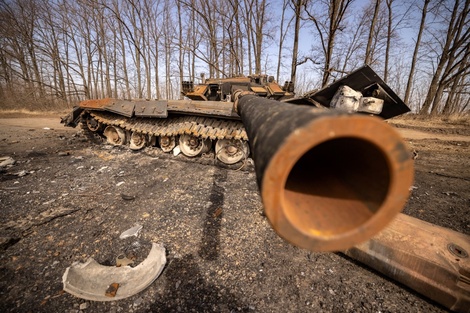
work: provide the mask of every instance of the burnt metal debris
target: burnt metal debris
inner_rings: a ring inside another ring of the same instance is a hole
[[[132,267],[124,265],[120,266],[106,266],[98,264],[94,259],[90,258],[87,262],[83,263],[76,262],[67,268],[63,276],[63,287],[65,291],[79,298],[96,301],[109,301],[123,299],[138,293],[146,288],[159,277],[166,263],[166,257],[165,248],[160,244],[153,243],[150,251],[146,259],[136,266]]]

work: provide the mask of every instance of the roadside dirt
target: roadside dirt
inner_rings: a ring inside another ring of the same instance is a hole
[[[59,124],[59,117],[17,116],[6,118],[0,118],[0,156],[12,157],[16,162],[0,172],[0,240],[0,312],[333,312],[446,312],[444,308],[339,253],[313,253],[291,246],[276,235],[265,218],[253,171],[235,171],[169,157],[165,154],[148,151],[138,152],[87,142],[78,129],[65,128]],[[470,232],[470,126],[465,123],[428,122],[410,119],[398,119],[390,121],[403,135],[416,155],[416,175],[411,197],[403,213],[467,234]],[[167,252],[167,265],[159,278],[141,293],[123,300],[107,302],[85,301],[62,291],[62,277],[66,268],[75,262],[85,262],[90,256],[103,265],[114,265],[118,254],[134,254],[136,265],[146,258],[152,242],[163,243]],[[144,226],[138,237],[119,239],[119,234],[137,224]]]

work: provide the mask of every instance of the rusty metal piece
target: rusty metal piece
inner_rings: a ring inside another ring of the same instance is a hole
[[[131,137],[130,135],[130,141],[129,145],[130,149],[135,150],[139,150],[146,146],[147,142],[147,137],[143,133],[137,132],[132,132]]]
[[[220,207],[218,208],[217,208],[213,214],[213,218],[217,218],[218,217],[223,213],[223,209]]]
[[[134,113],[136,117],[144,117],[165,118],[169,115],[167,110],[168,106],[166,100],[153,100],[145,101],[142,100],[138,101],[134,101],[135,103]]]
[[[182,153],[186,156],[190,157],[194,157],[204,153],[210,150],[212,146],[212,143],[210,139],[203,139],[192,135],[184,134],[179,137],[179,145]]]
[[[448,249],[451,254],[458,258],[468,258],[468,253],[465,249],[458,245],[454,243],[449,243],[447,246]],[[470,243],[470,240],[469,241]]]
[[[105,292],[105,296],[108,297],[115,297],[118,289],[119,287],[119,283],[113,283],[109,285],[109,286]]]
[[[458,312],[469,312],[470,306],[470,262],[467,251],[470,251],[470,236],[445,228],[434,225],[400,213],[393,222],[381,232],[370,240],[345,251],[344,254],[374,269],[403,284],[451,310]]]
[[[135,103],[134,101],[118,100],[114,99],[109,105],[103,108],[107,111],[119,114],[127,117],[131,117],[134,115]]]
[[[113,145],[117,146],[125,144],[127,139],[125,131],[119,127],[111,126],[107,126],[104,131],[103,133],[106,137],[107,138],[107,142]]]
[[[103,99],[91,99],[80,102],[80,108],[93,109],[103,109],[104,107],[112,105],[115,101],[115,99],[107,98]]]
[[[202,85],[200,86],[196,86],[194,89],[194,85],[192,89],[192,90],[186,93],[186,96],[194,100],[202,100],[207,101],[205,94],[208,88],[208,86],[206,85]]]
[[[88,116],[86,120],[86,124],[88,129],[93,132],[99,131],[102,126],[101,123],[100,123],[91,116]]]
[[[238,140],[230,139],[232,140],[224,139],[220,139],[216,141],[215,150],[215,154],[217,159],[226,164],[234,164],[248,158],[249,152],[249,146],[246,141]]]
[[[239,114],[238,103],[240,98],[247,95],[255,95],[255,93],[254,92],[240,89],[238,89],[233,92],[233,100],[234,98],[233,109],[234,111]]]
[[[305,106],[298,106],[265,99],[251,95],[244,95],[239,99],[238,110],[247,132],[266,214],[272,226],[281,237],[300,247],[315,251],[337,251],[349,248],[372,237],[387,225],[401,211],[408,197],[413,178],[413,162],[409,151],[397,132],[378,118],[333,111],[318,110]]]
[[[176,138],[173,136],[162,136],[157,138],[161,149],[165,152],[170,152],[175,148],[176,144]]]
[[[91,112],[91,115],[101,123],[106,125],[120,127],[130,131],[139,132],[144,132],[149,135],[158,137],[162,136],[173,137],[182,134],[197,134],[200,138],[221,139],[236,139],[247,140],[248,138],[241,122],[233,120],[224,120],[202,117],[171,117],[167,119],[155,119],[151,120],[129,119],[104,112]]]
[[[61,123],[65,125],[64,126],[72,127],[76,127],[78,125],[81,118],[81,115],[84,110],[82,107],[76,106],[75,106],[69,114],[63,117],[61,117]]]

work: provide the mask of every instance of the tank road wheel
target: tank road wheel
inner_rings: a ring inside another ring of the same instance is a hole
[[[113,145],[117,146],[125,144],[126,140],[126,136],[125,131],[118,127],[112,126],[107,126],[104,131],[104,135],[106,136],[107,140],[107,142]]]
[[[184,134],[179,137],[179,145],[182,153],[189,157],[193,157],[201,154],[206,152],[210,150],[212,145],[210,139],[203,139],[195,136]]]
[[[95,132],[101,129],[101,123],[96,120],[96,119],[91,116],[88,116],[86,120],[86,124],[88,129],[93,132]]]
[[[138,132],[134,132],[131,134],[130,141],[130,149],[134,150],[138,150],[143,148],[146,144],[147,143],[146,136],[143,134]]]
[[[162,136],[158,138],[159,145],[163,152],[167,152],[167,153],[171,152],[176,145],[176,138],[173,136]]]
[[[234,164],[242,160],[247,158],[249,154],[249,147],[247,142],[245,141],[233,139],[220,139],[216,142],[215,149],[217,159],[226,164]]]

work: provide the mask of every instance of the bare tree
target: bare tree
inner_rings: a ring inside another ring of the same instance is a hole
[[[281,22],[279,30],[278,53],[277,65],[276,74],[276,81],[280,82],[279,81],[280,71],[282,59],[282,54],[284,45],[283,45],[287,35],[290,28],[290,26],[296,15],[291,16],[287,21],[287,25],[285,25],[286,23],[286,12],[288,7],[291,0],[283,0],[282,10],[281,17]],[[298,30],[297,32],[297,43],[298,41]],[[299,29],[300,27],[300,23],[298,26],[296,25]],[[297,45],[297,50],[298,48],[298,43]]]
[[[169,0],[59,0],[51,2],[46,0],[0,0],[0,101],[13,103],[19,99],[31,99],[30,103],[68,103],[86,98],[116,97],[179,98],[178,86],[187,73],[192,81],[196,78],[196,71],[207,72],[211,77],[223,77],[264,71],[268,72],[271,66],[276,69],[277,80],[289,70],[293,82],[300,80],[302,90],[316,82],[315,74],[298,72],[299,65],[310,62],[321,71],[321,86],[362,64],[366,55],[367,62],[383,68],[384,78],[400,91],[406,81],[403,69],[407,63],[396,59],[394,47],[399,46],[401,26],[409,10],[422,14],[405,93],[405,101],[422,102],[422,113],[449,113],[462,111],[469,107],[469,48],[470,36],[468,30],[469,0],[458,0],[454,2],[422,0],[421,7],[399,8],[397,0],[371,1],[365,10],[357,10],[355,15],[349,14],[353,0],[285,0],[277,7],[265,0],[180,0],[176,3]],[[313,30],[312,54],[299,58],[299,36],[302,25],[310,25]],[[420,80],[428,79],[425,74],[431,72],[428,94],[421,88],[412,88],[417,67],[421,69]],[[294,38],[290,68],[281,65],[288,35]],[[272,16],[278,15],[281,27],[271,27]]]
[[[28,89],[27,91],[36,102],[39,99],[44,98],[45,92],[37,58],[38,52],[36,48],[35,35],[39,10],[38,9],[35,2],[29,1],[17,1],[14,3],[1,2],[1,6],[2,12],[5,19],[3,20],[4,38],[7,45],[3,47],[6,53],[11,56],[12,63],[10,69],[14,71],[15,75],[27,83]],[[15,66],[19,66],[18,70]]]
[[[362,34],[365,27],[366,27],[367,21],[363,16],[363,14],[357,14],[353,20],[349,25],[349,27],[352,31],[343,33],[343,36],[339,37],[335,55],[337,59],[339,73],[347,73],[350,71],[363,65],[363,55],[361,54],[363,50]]]
[[[444,91],[457,75],[461,74],[461,71],[458,71],[460,62],[466,62],[469,56],[467,47],[470,41],[470,32],[468,32],[468,21],[470,0],[456,0],[452,9],[450,10],[451,14],[448,21],[448,29],[443,44],[442,52],[439,55],[439,60],[431,81],[427,95],[420,112],[425,114],[428,113],[437,114],[440,109],[440,104]],[[447,4],[444,1],[443,5]]]
[[[449,83],[452,87],[448,90],[448,94],[446,102],[442,112],[444,114],[458,113],[461,110],[465,110],[465,105],[461,105],[461,101],[466,98],[468,105],[468,100],[470,97],[470,92],[466,91],[470,85],[470,71],[469,67],[470,63],[470,58],[467,57],[460,62],[459,67],[456,74],[450,79]],[[470,55],[470,45],[467,45],[464,54],[468,56]]]
[[[412,83],[418,56],[419,49],[424,29],[426,22],[426,18],[428,10],[428,6],[431,0],[424,0],[423,5],[421,12],[422,12],[420,22],[420,24],[414,50],[413,55],[411,62],[411,66],[405,93],[404,102],[408,103],[410,98]]]
[[[179,29],[178,34],[178,56],[179,61],[178,64],[179,74],[179,78],[180,84],[182,83],[183,79],[184,71],[183,66],[184,68],[184,54],[183,35],[183,31],[182,16],[181,3],[180,1],[176,1],[177,11],[178,25]],[[182,99],[182,94],[180,94],[180,98]]]
[[[125,27],[121,21],[122,21],[119,17],[118,19],[118,24],[117,31],[119,36],[118,37],[121,54],[122,70],[122,76],[124,81],[125,87],[125,94],[128,100],[131,98],[131,94],[130,81],[128,72],[127,57],[126,40],[126,36]],[[118,14],[119,10],[115,10],[115,14]]]
[[[261,72],[261,62],[263,49],[263,39],[267,34],[265,31],[265,25],[267,21],[266,16],[267,5],[266,0],[262,0],[260,1],[254,1],[255,14],[251,15],[252,19],[249,23],[255,25],[254,29],[252,28],[253,33],[251,37],[253,41],[253,49],[255,64],[255,73],[260,74]]]
[[[235,0],[228,2],[231,7],[231,13],[226,24],[225,29],[227,33],[228,37],[228,43],[230,54],[230,63],[229,76],[237,76],[243,74],[243,61],[244,57],[243,48],[242,25],[242,19],[240,6],[241,4],[239,0]]]
[[[393,33],[393,9],[392,5],[394,0],[385,0],[388,15],[387,32],[387,40],[385,56],[384,72],[384,76],[383,78],[386,83],[388,79],[388,73],[389,61],[391,45],[391,41]]]
[[[364,63],[367,64],[371,64],[372,62],[372,45],[374,36],[374,32],[376,32],[376,25],[379,13],[380,6],[381,0],[376,0],[375,3],[373,16],[371,20],[371,25],[369,30],[369,34],[365,55],[365,59]]]
[[[332,59],[335,43],[336,36],[339,31],[343,29],[343,24],[346,13],[353,0],[330,0],[328,3],[327,14],[313,13],[312,8],[306,5],[305,10],[309,18],[313,23],[318,34],[319,35],[324,58],[323,69],[322,86],[326,86],[328,84],[331,73],[335,70]]]
[[[294,29],[294,36],[293,47],[291,67],[290,81],[296,86],[296,75],[298,59],[298,53],[300,26],[302,7],[306,6],[307,2],[306,0],[291,0],[291,2],[294,13],[295,24]]]
[[[165,68],[165,90],[166,98],[172,98],[173,92],[173,87],[171,79],[171,72],[172,56],[174,49],[172,40],[175,36],[176,38],[175,29],[173,26],[173,21],[171,15],[171,11],[169,2],[166,2],[164,7],[163,18],[163,23],[162,27],[163,31],[163,44],[164,48]]]
[[[220,77],[219,57],[221,52],[220,42],[218,41],[219,26],[217,10],[213,10],[218,7],[214,0],[194,0],[190,2],[183,1],[184,5],[195,12],[197,16],[199,32],[198,33],[205,42],[206,51],[202,51],[199,46],[193,48],[197,48],[193,52],[195,57],[206,63],[209,67],[209,75],[212,77]]]

